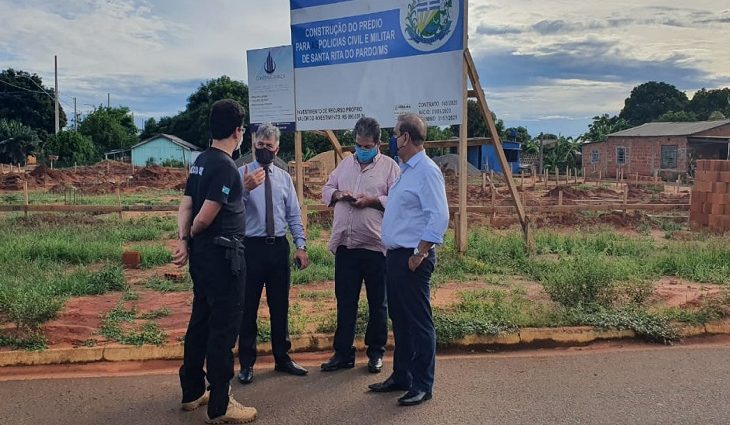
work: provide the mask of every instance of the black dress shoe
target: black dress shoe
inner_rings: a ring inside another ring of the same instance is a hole
[[[341,359],[334,355],[329,361],[321,364],[321,370],[327,372],[331,371],[335,371],[339,369],[349,369],[354,367],[354,359],[349,359],[345,360]]]
[[[397,383],[391,376],[385,382],[379,383],[369,385],[369,389],[373,392],[383,392],[404,391],[408,390],[409,386]]]
[[[238,379],[240,383],[245,384],[249,384],[252,382],[253,378],[253,367],[244,367],[238,375]]]
[[[303,376],[307,374],[308,370],[302,367],[296,363],[292,360],[287,361],[289,362],[283,363],[277,363],[275,366],[275,370],[277,371],[286,373],[298,376]]]
[[[382,370],[383,364],[382,357],[373,357],[369,359],[368,364],[368,371],[371,373],[380,373]]]
[[[422,391],[409,390],[405,395],[398,399],[398,403],[403,406],[412,406],[420,404],[423,402],[432,398],[432,393],[428,392]]]

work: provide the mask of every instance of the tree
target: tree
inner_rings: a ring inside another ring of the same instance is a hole
[[[535,138],[528,141],[523,144],[522,148],[522,152],[526,154],[535,154],[539,153],[540,143],[539,139]]]
[[[0,119],[0,162],[14,164],[25,163],[27,155],[35,153],[38,147],[40,140],[34,130],[28,126],[24,125],[18,121],[2,119]]]
[[[488,137],[488,126],[482,115],[481,109],[475,100],[469,100],[467,104],[467,137]],[[492,111],[492,116],[501,140],[505,138],[505,127],[504,123],[501,119],[497,119],[496,114]],[[459,136],[459,125],[453,125],[451,128],[451,134],[455,136]]]
[[[544,156],[545,169],[554,170],[556,167],[563,171],[566,167],[573,168],[577,166],[577,159],[581,151],[581,141],[578,139],[574,139],[571,137],[560,136],[555,144],[545,148]]]
[[[662,114],[656,121],[661,122],[693,122],[697,121],[697,116],[693,112],[685,111],[673,111]]]
[[[155,118],[151,117],[145,121],[144,127],[143,131],[139,135],[139,139],[140,141],[148,139],[160,133],[158,124]]]
[[[101,157],[100,153],[96,150],[92,142],[91,138],[75,131],[63,131],[55,135],[51,136],[44,146],[43,151],[46,156],[55,155],[59,156],[59,163],[63,165],[70,166],[75,164],[84,165],[96,162]]]
[[[589,131],[581,136],[582,140],[593,141],[606,141],[609,134],[611,134],[631,127],[624,119],[617,116],[612,117],[607,114],[602,115],[593,117],[593,122],[589,126]]]
[[[713,111],[709,116],[707,120],[710,121],[726,120],[726,117],[722,112],[718,111]]]
[[[730,88],[707,90],[704,88],[695,93],[692,99],[689,103],[688,109],[696,115],[699,120],[709,120],[709,117],[713,112],[718,111],[722,113],[726,116],[730,116]]]
[[[211,107],[216,101],[228,98],[238,101],[242,106],[247,107],[248,103],[248,88],[246,84],[233,80],[225,75],[218,78],[202,83],[198,89],[189,96],[185,110],[173,117],[163,117],[153,126],[149,119],[150,128],[145,122],[145,130],[142,134],[147,137],[159,133],[166,133],[171,134],[204,148],[208,146],[210,135],[208,119]],[[246,112],[245,123],[249,123],[249,114]],[[250,134],[245,137],[250,141]]]
[[[630,125],[635,126],[654,121],[662,115],[671,111],[683,111],[687,108],[689,101],[685,93],[679,90],[675,86],[662,82],[656,82],[652,81],[640,85],[634,88],[629,97],[625,100],[625,105],[619,116],[627,121]]]
[[[55,117],[54,90],[43,86],[41,78],[35,74],[30,74],[26,72],[10,68],[0,72],[0,117],[10,120],[17,121],[31,128],[41,139],[45,139],[47,135],[55,133]],[[62,107],[59,104],[59,120],[61,129],[66,126],[67,119]]]
[[[516,142],[523,144],[528,143],[531,139],[530,135],[527,128],[522,126],[514,128],[516,127],[507,128],[504,132],[506,135],[506,140]]]
[[[84,118],[79,127],[79,132],[91,139],[96,150],[100,153],[115,149],[125,149],[130,147],[137,142],[137,129],[134,123],[129,109],[125,107],[107,107],[99,106],[91,113]]]

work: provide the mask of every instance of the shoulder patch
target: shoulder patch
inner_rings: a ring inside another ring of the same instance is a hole
[[[226,186],[224,186],[222,187],[222,191],[225,195],[229,195],[230,191],[230,188]]]

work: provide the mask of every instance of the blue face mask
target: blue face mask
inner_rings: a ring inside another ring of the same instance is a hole
[[[357,145],[355,145],[356,156],[359,163],[371,163],[378,152],[378,148],[374,147],[370,149],[364,149]]]

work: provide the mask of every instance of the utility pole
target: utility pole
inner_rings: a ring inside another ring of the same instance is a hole
[[[110,108],[110,93],[107,93],[107,108]]]
[[[60,129],[59,99],[58,79],[57,66],[57,57],[58,56],[54,55],[54,63],[55,85],[55,134],[58,134]]]
[[[77,101],[76,97],[73,98],[74,102],[74,130],[77,131],[78,131],[78,122],[77,105]]]

